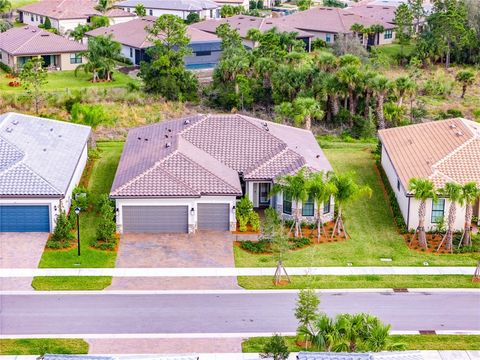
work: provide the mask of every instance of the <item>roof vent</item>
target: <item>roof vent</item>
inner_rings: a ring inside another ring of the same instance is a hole
[[[452,129],[455,129],[456,127],[456,125],[452,123],[453,124],[451,124],[448,126]]]
[[[139,140],[141,140],[141,137],[136,138]]]
[[[19,123],[18,119],[14,119],[12,122],[13,125],[18,125]]]
[[[169,135],[167,134],[165,134],[165,138],[169,138]]]
[[[169,142],[167,142],[165,146],[167,148],[171,147],[171,143]]]
[[[54,129],[52,128],[50,128],[50,132],[53,132]]]
[[[318,153],[316,156],[317,159],[321,157],[320,156]]]
[[[168,132],[172,132],[172,129],[168,129]]]
[[[48,150],[45,148],[43,148],[43,151],[46,152]]]
[[[146,138],[143,140],[147,142],[148,140],[148,138]]]
[[[456,135],[460,137],[461,136],[463,136],[463,133],[460,131],[455,132]]]
[[[184,125],[186,125],[190,124],[190,120],[188,119],[187,118],[184,122]]]
[[[8,133],[10,133],[14,130],[13,129],[8,127],[4,130]]]

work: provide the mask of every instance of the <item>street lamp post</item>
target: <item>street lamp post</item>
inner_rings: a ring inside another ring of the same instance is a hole
[[[77,233],[78,251],[78,256],[82,255],[81,254],[80,243],[80,233],[79,218],[80,210],[82,210],[78,207],[76,207],[75,210],[74,210],[77,216]]]

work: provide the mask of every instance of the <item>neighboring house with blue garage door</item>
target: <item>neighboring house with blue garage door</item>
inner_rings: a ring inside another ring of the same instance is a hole
[[[0,232],[50,232],[54,229],[56,218],[62,209],[68,211],[71,203],[71,195],[74,188],[79,182],[87,161],[87,144],[91,131],[90,127],[81,125],[15,113],[7,113],[0,116]]]
[[[125,23],[95,29],[86,33],[87,37],[104,36],[110,36],[122,45],[122,55],[126,58],[132,61],[133,65],[139,65],[143,61],[150,61],[145,51],[154,45],[153,44],[146,29],[152,27],[157,18],[152,16],[147,16],[142,18],[138,18]],[[187,34],[190,39],[189,46],[193,53],[185,58],[185,63],[187,67],[212,67],[217,63],[221,53],[221,40],[214,34],[189,26],[187,29]]]

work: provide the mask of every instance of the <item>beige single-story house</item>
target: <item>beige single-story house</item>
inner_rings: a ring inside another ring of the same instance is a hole
[[[379,136],[381,143],[381,163],[398,202],[399,206],[408,229],[413,230],[417,228],[419,219],[418,214],[420,202],[414,198],[409,189],[409,181],[413,178],[426,178],[432,180],[436,188],[440,189],[448,182],[454,182],[463,185],[468,182],[474,181],[480,185],[480,124],[469,120],[457,118],[388,129],[379,131]],[[429,200],[426,205],[426,217],[425,230],[434,230],[442,218],[447,219],[450,202],[448,198],[440,196],[437,201]],[[464,228],[465,208],[458,206],[455,229],[460,230]],[[480,200],[474,205],[474,216],[479,216],[480,210]]]
[[[84,61],[80,53],[86,50],[86,45],[73,41],[59,35],[46,31],[34,26],[24,26],[22,27],[12,28],[0,34],[0,61],[14,70],[23,66],[23,64],[33,57],[42,57],[44,61],[44,65],[52,70],[73,70]]]
[[[303,167],[312,171],[331,172],[332,168],[311,131],[235,114],[214,114],[208,115],[198,115],[162,122],[133,129],[129,132],[112,187],[110,195],[116,202],[117,226],[119,232],[160,233],[190,233],[200,230],[212,230],[227,231],[236,229],[235,209],[237,200],[246,195],[256,208],[273,207],[285,218],[289,218],[295,210],[295,205],[288,193],[271,196],[271,188],[281,175],[294,173]],[[310,199],[300,206],[303,219],[307,221],[314,219],[316,204]],[[333,199],[322,205],[323,221],[332,220],[334,212]]]
[[[209,0],[125,0],[116,3],[115,6],[129,13],[134,13],[135,7],[139,4],[143,4],[145,8],[147,16],[152,16],[159,17],[166,14],[176,15],[184,20],[186,20],[189,14],[194,13],[198,14],[200,19],[214,19],[220,17],[219,10],[219,6],[216,2]]]
[[[329,44],[333,44],[338,36],[344,34],[344,35],[353,34],[351,27],[355,24],[359,24],[365,27],[370,27],[374,25],[382,25],[385,29],[383,33],[369,36],[366,40],[369,45],[378,45],[389,44],[393,42],[395,38],[394,25],[385,21],[374,19],[356,14],[345,9],[330,7],[314,7],[310,9],[274,19],[274,23],[278,26],[283,25],[291,27],[310,33],[316,38],[323,40]],[[361,33],[358,40],[364,42]]]
[[[111,25],[131,20],[135,15],[117,8],[110,9],[104,15],[95,8],[98,4],[98,0],[41,0],[41,1],[18,8],[19,20],[25,24],[37,26],[44,24],[46,18],[49,18],[53,28],[64,34],[75,29],[80,24],[84,25],[89,24],[93,16],[107,16],[110,20]]]
[[[87,161],[87,143],[90,135],[91,129],[87,126],[15,113],[6,113],[0,116],[0,232],[52,232],[55,226],[57,218],[61,211],[69,211],[73,189],[78,185]]]

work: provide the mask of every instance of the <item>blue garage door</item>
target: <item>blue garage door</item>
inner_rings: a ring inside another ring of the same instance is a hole
[[[0,232],[50,232],[49,217],[49,207],[46,205],[0,205]]]

